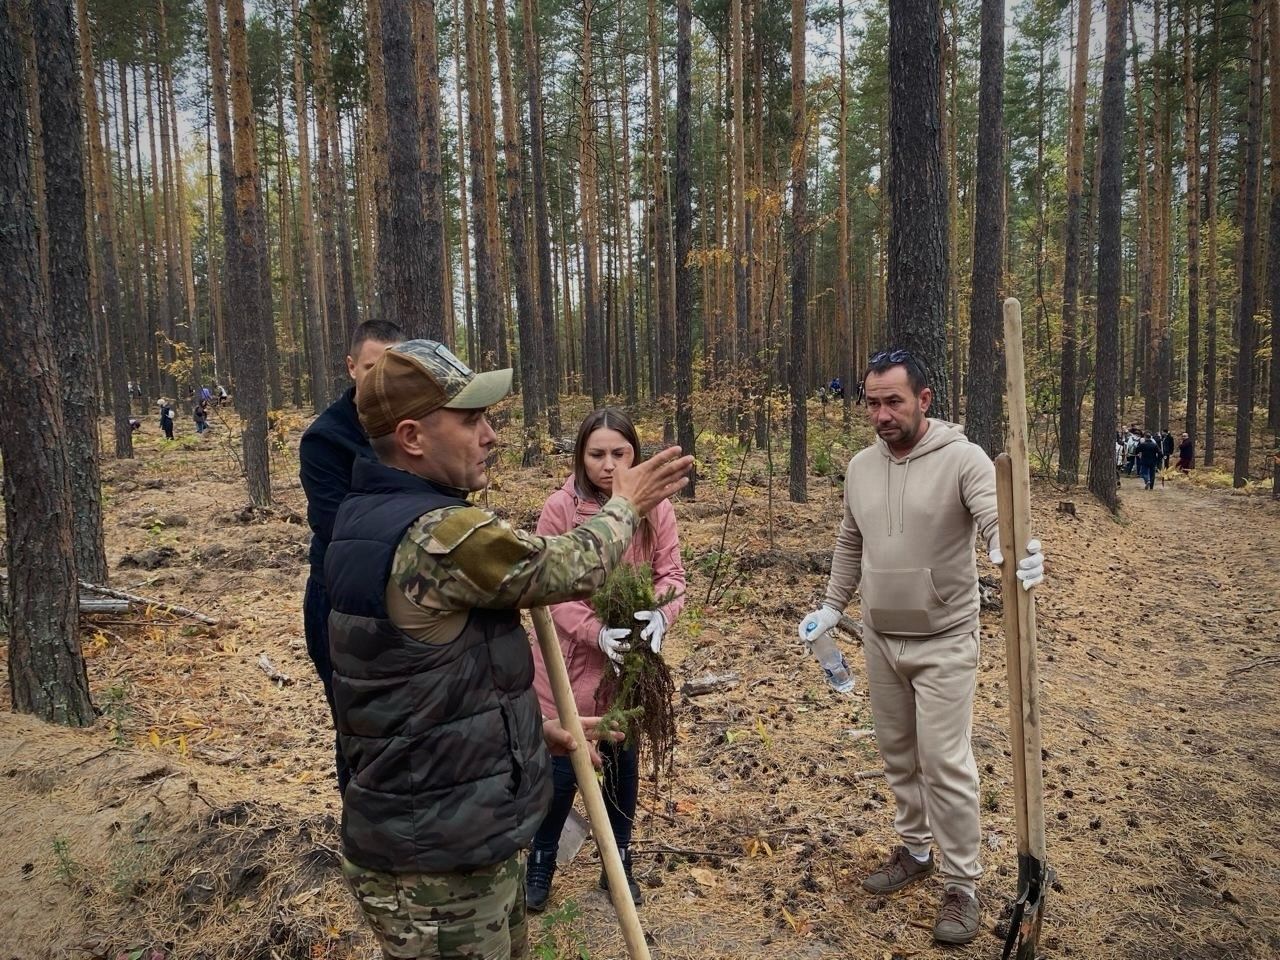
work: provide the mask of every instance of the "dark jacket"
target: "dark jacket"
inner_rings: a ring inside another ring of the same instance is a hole
[[[426,480],[375,462],[358,460],[353,471],[353,489],[339,511],[326,561],[327,586],[332,606],[329,623],[336,722],[343,752],[353,771],[343,797],[342,837],[345,857],[361,867],[394,874],[456,872],[499,863],[529,845],[550,799],[549,756],[544,746],[529,643],[517,610],[473,609],[460,636],[448,643],[425,643],[406,634],[390,621],[384,602],[395,551],[407,528],[424,513],[466,501]]]
[[[1139,444],[1137,450],[1137,458],[1140,463],[1146,466],[1154,466],[1157,462],[1160,456],[1160,446],[1153,438],[1144,438]]]
[[[325,553],[332,536],[334,522],[339,506],[351,488],[352,464],[358,459],[374,460],[374,454],[359,421],[352,387],[336,400],[314,421],[303,435],[300,445],[300,479],[308,500],[307,519],[313,533],[309,555],[312,576],[323,579]]]
[[[1175,441],[1172,434],[1166,433],[1160,440],[1161,452],[1164,457],[1170,457],[1175,449]]]

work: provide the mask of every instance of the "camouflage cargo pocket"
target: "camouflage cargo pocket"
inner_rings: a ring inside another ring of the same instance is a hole
[[[387,958],[398,960],[512,960],[528,956],[523,907],[523,870],[519,854],[496,866],[467,872],[440,874],[393,875],[367,870],[344,860],[341,869]]]

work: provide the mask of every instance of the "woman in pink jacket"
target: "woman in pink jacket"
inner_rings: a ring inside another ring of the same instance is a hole
[[[655,653],[660,651],[665,633],[682,609],[685,583],[674,510],[669,500],[661,502],[643,521],[622,561],[637,566],[648,564],[653,568],[655,597],[674,592],[677,597],[658,610],[638,612],[636,629],[610,628],[599,621],[589,601],[569,601],[550,608],[579,712],[585,716],[602,716],[611,705],[597,694],[609,660],[620,663],[631,642],[647,642]],[[560,535],[588,520],[612,496],[613,470],[641,460],[640,444],[632,421],[618,409],[604,408],[590,413],[580,426],[575,446],[573,475],[545,502],[536,531],[543,536]],[[544,909],[550,892],[560,835],[573,805],[577,783],[568,757],[553,757],[554,792],[550,808],[534,839],[527,872],[526,893],[527,908],[535,913]],[[602,745],[605,802],[634,900],[639,903],[643,897],[632,877],[630,844],[638,794],[637,752],[635,746]],[[535,684],[544,717],[558,715],[539,648],[532,645],[536,665]],[[602,872],[600,886],[607,889]]]

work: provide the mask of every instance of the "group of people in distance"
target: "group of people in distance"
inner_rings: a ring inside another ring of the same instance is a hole
[[[1175,448],[1175,441],[1167,427],[1154,433],[1133,423],[1126,429],[1117,429],[1115,437],[1115,458],[1118,484],[1120,476],[1139,476],[1143,481],[1145,489],[1153,489],[1158,470],[1168,470]],[[1177,469],[1185,473],[1193,467],[1194,445],[1188,434],[1183,432],[1176,445],[1178,456]]]
[[[685,581],[672,496],[685,485],[692,459],[673,446],[644,460],[635,427],[619,409],[595,409],[579,426],[570,475],[547,497],[535,532],[518,531],[467,498],[485,486],[496,437],[485,412],[510,391],[511,370],[474,373],[440,342],[404,339],[394,326],[370,321],[355,329],[346,364],[355,384],[314,421],[300,443],[300,470],[313,534],[304,606],[306,641],[333,713],[338,787],[342,796],[342,871],[387,958],[527,958],[527,912],[544,909],[551,895],[557,847],[577,786],[565,755],[578,747],[559,722],[539,651],[520,624],[519,608],[549,605],[577,704],[603,776],[605,800],[633,899],[643,900],[632,869],[631,840],[638,785],[635,749],[599,727],[601,676],[636,642],[658,652],[680,612]],[[865,380],[868,415],[879,439],[850,461],[830,577],[822,604],[800,622],[798,635],[808,644],[834,628],[856,590],[861,594],[867,677],[877,739],[896,804],[900,846],[861,882],[870,894],[886,895],[940,872],[943,890],[932,936],[943,943],[969,943],[979,932],[979,791],[970,728],[980,649],[975,533],[1000,565],[992,460],[955,425],[927,417],[932,397],[924,366],[906,350],[889,350],[872,356]],[[657,596],[677,598],[636,616],[634,629],[599,622],[587,600],[615,566],[650,564]],[[1043,580],[1043,553],[1032,540],[1016,574],[1027,589]]]

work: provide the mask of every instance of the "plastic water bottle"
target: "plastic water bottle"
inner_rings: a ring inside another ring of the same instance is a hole
[[[835,643],[830,629],[810,641],[810,651],[823,669],[828,683],[836,691],[845,695],[852,694],[855,688],[855,682],[842,653]],[[813,634],[817,624],[811,624],[807,633]]]

